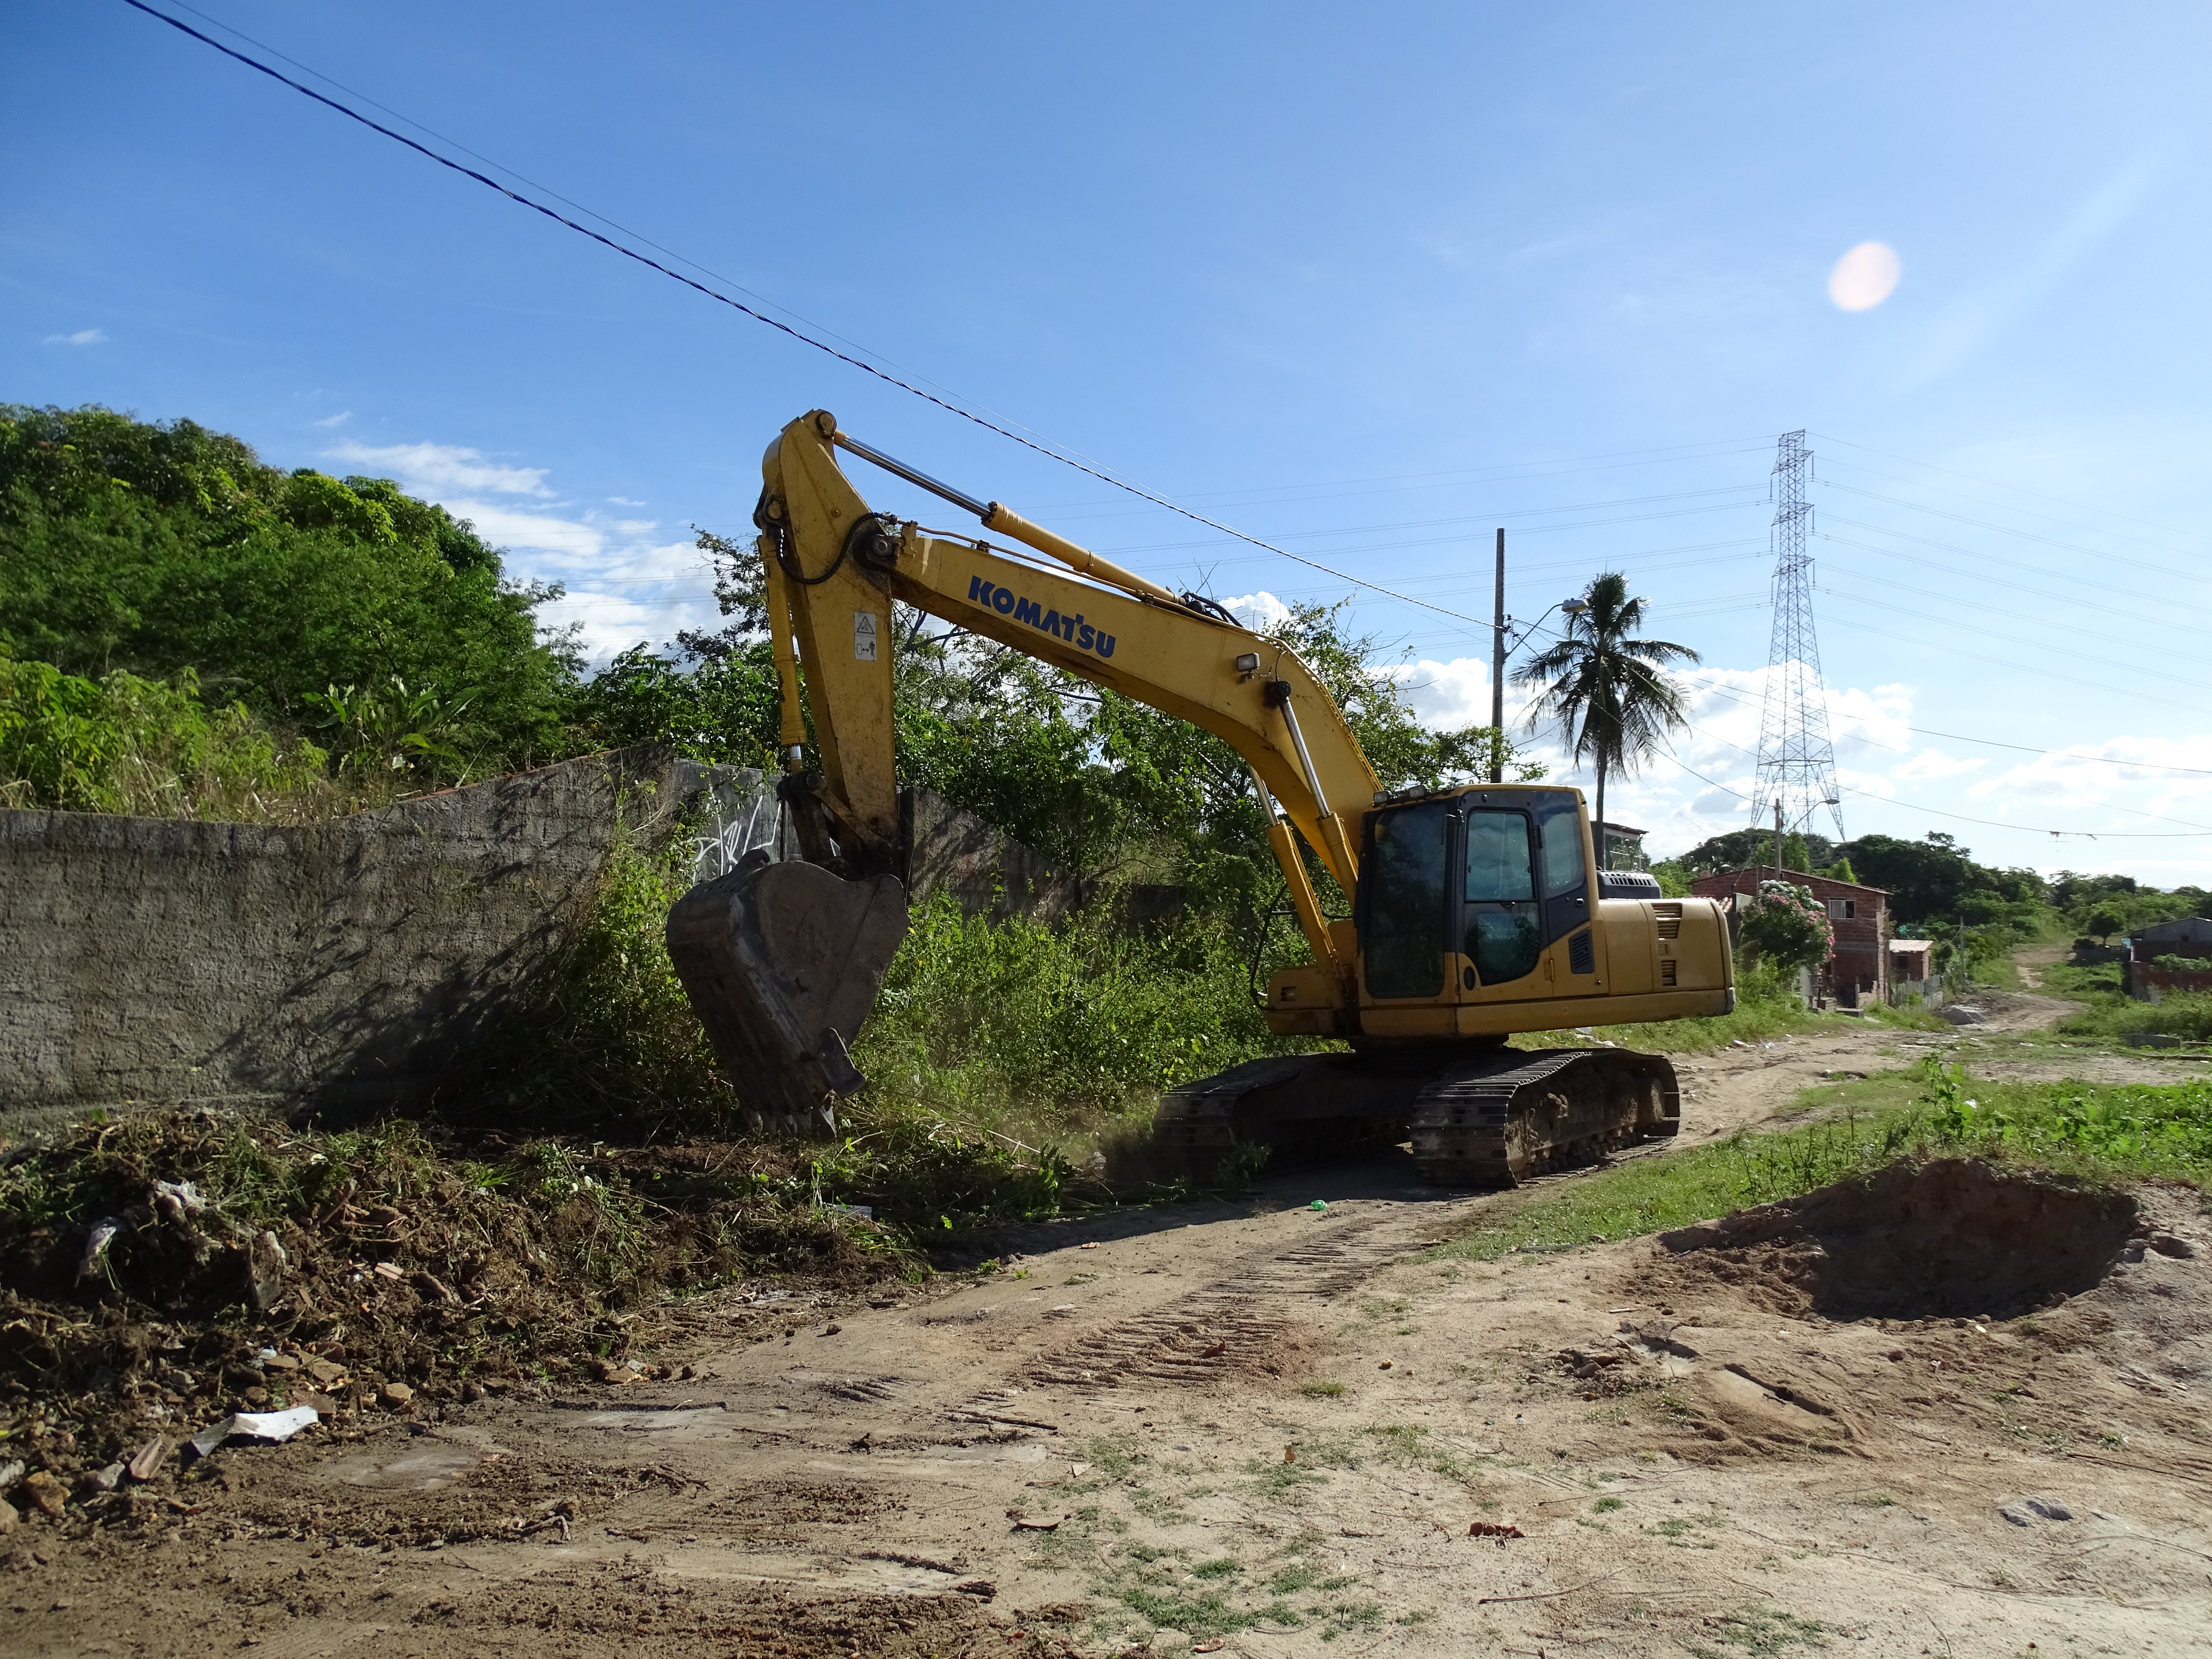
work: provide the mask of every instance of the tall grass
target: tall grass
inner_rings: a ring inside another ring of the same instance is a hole
[[[915,907],[908,935],[854,1054],[872,1081],[869,1111],[932,1113],[991,1127],[1021,1127],[1048,1134],[1084,1132],[1130,1114],[1148,1114],[1161,1091],[1258,1056],[1305,1046],[1272,1036],[1249,990],[1247,962],[1226,929],[1194,917],[1162,932],[1131,933],[1116,925],[1110,902],[1102,901],[1054,926],[967,917],[942,893]]]
[[[189,669],[167,684],[118,671],[97,681],[64,673],[50,664],[0,657],[0,805],[235,822],[296,823],[327,817],[363,803],[331,783],[323,750],[267,726],[238,702],[209,703]]]
[[[2198,1042],[2212,1041],[2212,992],[2169,992],[2157,1003],[2141,1002],[2114,992],[2092,991],[2081,997],[2086,1006],[2052,1028],[2055,1034],[2064,1037],[2117,1039],[2130,1033],[2164,1033]]]
[[[841,1109],[841,1138],[782,1149],[779,1165],[817,1201],[870,1204],[896,1219],[935,1229],[988,1216],[1052,1213],[1084,1184],[1101,1135],[1148,1117],[1163,1089],[1300,1042],[1273,1037],[1249,994],[1247,965],[1225,929],[1199,921],[1145,934],[1121,929],[1108,900],[1054,924],[966,917],[947,894],[918,902],[882,994],[852,1049],[870,1086]],[[689,1134],[745,1139],[744,1114],[690,1009],[665,947],[665,915],[689,884],[689,854],[678,844],[659,852],[634,833],[618,844],[583,926],[534,987],[483,1039],[467,1071],[441,1093],[440,1109],[458,1121],[508,1121],[629,1139]]]

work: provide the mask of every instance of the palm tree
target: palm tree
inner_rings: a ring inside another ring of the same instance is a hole
[[[1540,687],[1528,719],[1532,726],[1555,719],[1575,762],[1590,760],[1595,769],[1598,858],[1601,868],[1610,867],[1610,850],[1603,827],[1608,774],[1632,775],[1671,731],[1687,724],[1680,694],[1660,672],[1667,665],[1699,662],[1698,652],[1676,643],[1631,638],[1643,628],[1646,602],[1627,597],[1625,576],[1609,571],[1595,576],[1577,605],[1565,606],[1565,635],[1513,674],[1516,684]]]

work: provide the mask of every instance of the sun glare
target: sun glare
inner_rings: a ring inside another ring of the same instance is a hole
[[[1895,289],[1902,270],[1898,253],[1882,242],[1866,241],[1850,249],[1836,264],[1828,280],[1828,294],[1838,307],[1851,313],[1867,310],[1881,304]]]

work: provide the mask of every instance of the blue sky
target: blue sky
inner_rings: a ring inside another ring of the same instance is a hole
[[[1850,832],[1951,830],[1985,860],[2212,883],[2212,703],[2204,662],[2209,211],[2203,74],[2212,12],[2172,6],[1552,7],[538,5],[222,0],[186,21],[211,17],[698,264],[899,371],[1258,536],[1448,611],[1486,614],[1493,527],[1509,529],[1511,611],[1528,619],[1605,567],[1652,601],[1652,632],[1699,649],[1693,730],[1613,801],[1666,852],[1747,821],[1768,634],[1767,475],[1781,431],[1813,433],[1820,638]],[[276,464],[388,473],[471,515],[526,574],[568,584],[560,612],[599,653],[669,634],[709,605],[688,526],[744,531],[763,445],[792,415],[826,405],[858,436],[1176,583],[1251,603],[1353,596],[1349,584],[1175,518],[902,393],[548,223],[112,0],[15,0],[0,83],[18,143],[0,202],[0,400],[108,405],[237,432]],[[1404,652],[1419,704],[1439,721],[1487,716],[1487,633],[1451,617],[1358,591],[1356,622]],[[1836,261],[1869,240],[1895,249],[1903,275],[1881,304],[1846,312],[1828,294]],[[952,514],[872,477],[871,498],[941,524]]]

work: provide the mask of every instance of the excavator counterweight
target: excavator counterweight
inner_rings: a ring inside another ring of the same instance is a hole
[[[1726,921],[1712,901],[1664,898],[1652,878],[1600,869],[1581,793],[1552,785],[1472,785],[1385,793],[1340,708],[1294,652],[1195,596],[1176,594],[993,502],[980,501],[843,434],[824,410],[790,423],[766,453],[757,523],[782,700],[783,798],[804,857],[779,864],[761,854],[686,896],[672,912],[667,935],[678,973],[740,1099],[757,1117],[805,1133],[834,1128],[836,1101],[862,1086],[848,1053],[904,934],[906,899],[892,739],[892,605],[901,602],[1214,732],[1246,761],[1311,963],[1276,973],[1267,989],[1268,1026],[1284,1037],[1340,1038],[1352,1050],[1263,1059],[1170,1092],[1159,1107],[1157,1140],[1176,1161],[1201,1168],[1248,1141],[1328,1155],[1362,1141],[1407,1141],[1425,1176],[1448,1184],[1510,1184],[1558,1159],[1675,1132],[1680,1097],[1667,1060],[1607,1048],[1512,1050],[1508,1035],[1723,1013],[1735,1002]],[[901,521],[870,509],[837,465],[840,447],[945,500],[1030,552]],[[1349,919],[1322,914],[1309,858],[1354,900]],[[799,769],[810,729],[821,771]]]

